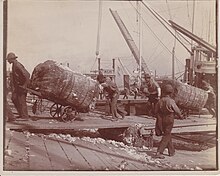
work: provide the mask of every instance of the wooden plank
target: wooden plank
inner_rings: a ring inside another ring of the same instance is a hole
[[[105,149],[109,151],[111,154],[112,155],[118,156],[118,157],[122,159],[118,160],[118,164],[119,166],[121,162],[126,161],[127,165],[125,168],[125,170],[139,170],[141,169],[140,165],[142,165],[142,163],[134,158],[133,158],[126,153],[122,150],[117,148],[113,145],[108,143],[107,141],[105,144],[106,148]]]
[[[24,170],[29,170],[29,164],[27,156],[27,152],[26,147],[28,147],[28,143],[27,145],[25,134],[24,136],[23,132],[13,132],[11,137],[12,137],[10,142],[9,145],[8,149],[11,150],[12,153],[11,156],[9,156],[5,155],[5,162],[4,169],[9,171]]]
[[[121,157],[118,157],[118,155],[114,153],[108,148],[103,144],[96,143],[95,146],[101,150],[104,156],[102,157],[108,162],[109,162],[108,168],[110,169],[108,170],[119,170],[119,165],[121,161],[123,161]]]
[[[66,156],[63,150],[60,146],[59,142],[55,139],[47,137],[44,141],[48,155],[50,162],[51,160],[52,170],[72,170],[71,164],[67,157]]]
[[[77,139],[74,143],[74,145],[77,149],[83,156],[89,164],[90,165],[92,170],[106,170],[107,166],[101,159],[100,161],[100,159],[95,152],[94,152],[92,147],[90,147],[94,144],[88,145],[88,143],[83,143],[82,141],[78,140]]]
[[[34,135],[36,136],[32,136],[29,138],[30,150],[30,154],[29,158],[30,164],[30,170],[52,170],[52,165],[48,157],[47,151],[45,147],[43,139],[41,137]]]
[[[11,133],[12,133],[10,129],[5,129],[4,134],[4,149],[8,149],[10,141],[11,141]]]
[[[95,142],[95,144],[93,143],[81,140],[80,142],[84,145],[89,145],[89,148],[90,146],[92,152],[96,154],[95,155],[103,162],[104,165],[105,163],[106,168],[103,170],[118,170],[117,166],[115,162],[112,162],[112,159],[100,148],[102,147],[99,147]],[[101,146],[105,144],[100,144]]]
[[[89,164],[86,160],[80,152],[79,154],[79,152],[74,145],[71,144],[73,143],[70,143],[64,140],[60,139],[59,138],[59,142],[60,144],[63,149],[63,150],[67,156],[69,161],[70,161],[71,165],[71,168],[74,170],[91,170],[91,166]]]
[[[120,164],[124,161],[126,161],[128,164],[125,169],[126,170],[139,170],[140,168],[138,167],[141,167],[136,165],[144,165],[141,162],[131,157],[126,153],[124,153],[124,151],[120,149],[118,149],[114,146],[106,142],[104,145],[101,145],[97,144],[108,156],[109,157],[111,158],[112,162],[116,164],[117,169],[121,168],[120,167]],[[143,167],[146,168],[146,167],[147,166]]]

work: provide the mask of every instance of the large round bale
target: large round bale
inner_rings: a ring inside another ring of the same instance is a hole
[[[31,77],[30,86],[31,88],[40,92],[44,98],[65,106],[71,106],[80,109],[84,109],[88,108],[94,97],[96,97],[98,92],[98,85],[96,81],[82,74],[73,71],[68,67],[62,65],[52,60],[48,60],[47,62],[41,63],[35,67]]]
[[[183,83],[179,81],[170,79],[163,79],[162,82],[162,84],[160,85],[163,91],[163,86],[167,84],[171,84],[173,86],[174,90],[174,92],[173,97],[178,106],[182,108],[198,110],[204,107],[207,101],[208,97],[208,93],[205,91],[199,88],[186,84]]]

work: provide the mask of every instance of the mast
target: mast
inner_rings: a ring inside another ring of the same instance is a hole
[[[101,25],[102,11],[102,0],[99,0],[99,7],[98,22],[98,29],[97,36],[96,51],[96,60],[98,60],[98,72],[100,69],[100,51],[99,53],[100,47],[100,39]]]

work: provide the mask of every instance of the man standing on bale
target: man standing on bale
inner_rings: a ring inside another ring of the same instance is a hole
[[[119,113],[122,117],[122,120],[125,116],[126,112],[118,107],[117,105],[117,101],[119,98],[120,93],[118,88],[116,84],[112,81],[110,77],[107,77],[105,83],[100,84],[104,87],[104,91],[106,91],[108,95],[108,97],[110,100],[110,108],[112,115],[112,121],[115,121],[119,119]]]
[[[170,84],[166,84],[168,85],[165,85],[163,90],[164,92],[164,97],[161,98],[156,105],[155,109],[155,113],[157,118],[157,124],[156,128],[159,128],[160,133],[161,131],[162,138],[161,140],[155,156],[157,158],[164,159],[164,156],[162,155],[166,147],[168,148],[168,150],[169,156],[173,156],[175,154],[175,150],[173,145],[172,142],[171,135],[171,131],[173,127],[174,123],[174,117],[176,113],[182,120],[182,116],[180,110],[173,99],[171,98],[171,94],[174,92],[173,88]]]
[[[145,74],[144,78],[145,78],[147,89],[149,95],[148,96],[151,107],[150,106],[151,110],[151,113],[154,117],[155,111],[154,113],[155,105],[158,101],[161,95],[161,91],[160,87],[156,81],[153,78],[152,79],[150,74]]]
[[[27,92],[26,88],[29,82],[30,75],[29,73],[22,64],[17,61],[17,56],[13,53],[9,53],[7,56],[6,60],[7,60],[9,64],[12,64],[12,79],[12,102],[14,103],[15,107],[16,108],[20,118],[18,119],[21,120],[27,121],[29,118],[28,113],[26,100]]]

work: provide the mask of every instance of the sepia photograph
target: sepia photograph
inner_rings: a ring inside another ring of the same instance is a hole
[[[218,0],[77,0],[0,0],[2,15],[1,21],[3,42],[2,59],[2,136],[2,165],[0,175],[48,174],[52,175],[65,174],[101,174],[105,175],[116,174],[138,175],[147,174],[189,174],[196,175],[204,173],[212,175],[219,173],[218,150],[218,71],[217,63],[218,53],[218,5]]]

